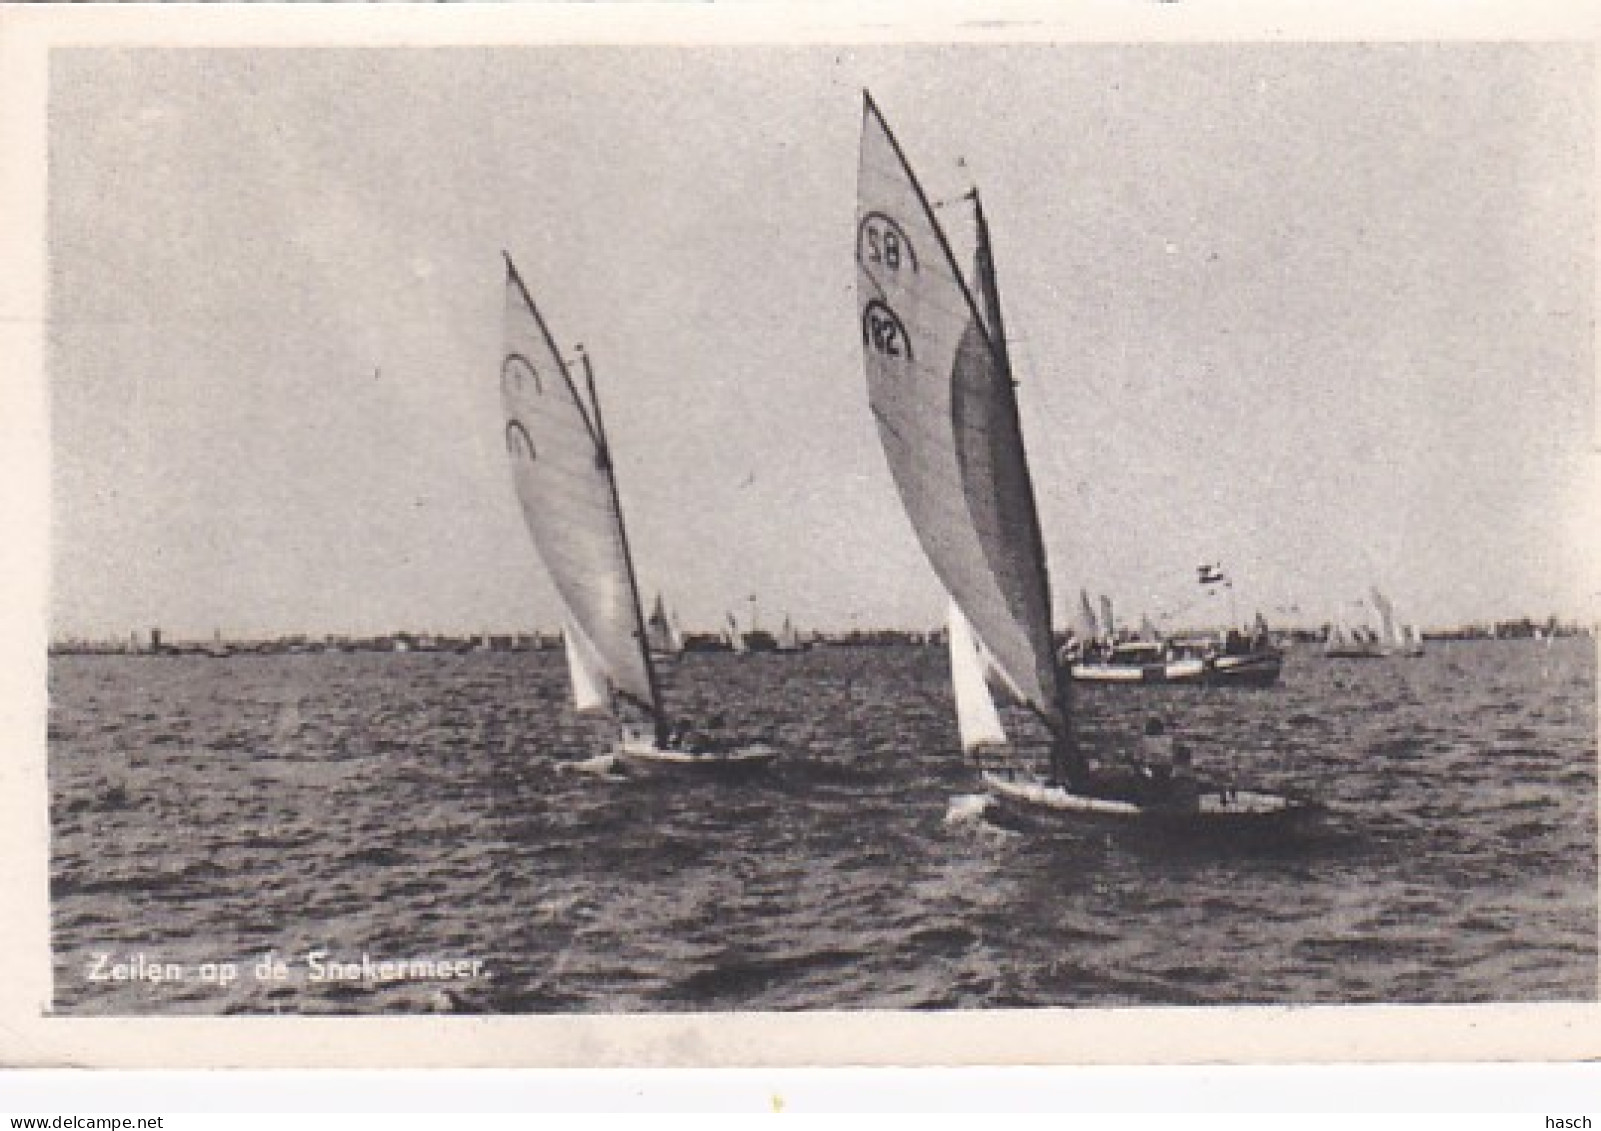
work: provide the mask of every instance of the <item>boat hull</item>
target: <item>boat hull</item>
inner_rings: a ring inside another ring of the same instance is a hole
[[[1318,822],[1323,812],[1322,807],[1309,802],[1257,790],[1208,788],[1199,793],[1191,806],[1148,805],[1132,801],[1081,795],[1031,776],[1012,776],[986,771],[982,778],[991,795],[1005,807],[1030,815],[1058,816],[1089,827],[1142,829],[1188,835],[1278,834],[1302,830]]]
[[[1282,654],[1275,652],[1216,657],[1212,659],[1186,658],[1150,664],[1072,663],[1069,668],[1072,679],[1080,683],[1115,684],[1165,684],[1220,685],[1264,687],[1273,685],[1280,679],[1283,663]]]
[[[773,747],[756,745],[724,751],[701,752],[676,749],[663,749],[650,742],[624,739],[618,745],[615,752],[620,762],[630,769],[654,773],[671,773],[731,776],[758,772],[772,766],[778,759],[779,751]]]

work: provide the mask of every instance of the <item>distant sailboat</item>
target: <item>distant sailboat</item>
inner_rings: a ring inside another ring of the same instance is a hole
[[[650,651],[655,658],[674,658],[683,652],[683,640],[675,622],[665,609],[662,597],[658,593],[651,614],[647,621],[647,637]]]
[[[1145,786],[1095,767],[1076,742],[1069,680],[1061,676],[1053,651],[1045,552],[1024,448],[986,222],[976,190],[970,196],[976,229],[975,296],[920,185],[869,94],[864,101],[856,243],[857,297],[869,398],[889,467],[914,530],[950,599],[950,660],[961,744],[977,760],[992,797],[1030,809],[1189,828],[1286,823],[1312,810],[1282,796],[1204,784],[1182,775]],[[997,684],[1048,737],[1048,776],[1025,768],[990,691]]]
[[[777,752],[768,747],[714,751],[709,741],[688,739],[668,722],[650,652],[611,459],[588,356],[582,356],[586,387],[581,391],[508,256],[506,283],[506,346],[500,377],[506,441],[517,491],[527,526],[567,611],[563,636],[576,706],[582,711],[606,711],[619,722],[618,752],[625,760],[651,765],[708,767],[757,765],[772,761]]]
[[[1380,618],[1380,641],[1391,644],[1399,642],[1401,638],[1397,634],[1397,627],[1391,602],[1374,586],[1370,590],[1371,601]]]
[[[1424,655],[1422,636],[1416,625],[1403,624],[1395,614],[1393,603],[1374,586],[1370,592],[1371,599],[1381,618],[1381,642],[1392,654],[1411,657]]]
[[[1083,649],[1087,649],[1092,644],[1100,639],[1102,631],[1086,591],[1081,588],[1078,612],[1074,625],[1074,633]]]
[[[1370,627],[1353,623],[1343,609],[1329,627],[1325,641],[1324,656],[1333,659],[1365,659],[1384,658],[1390,654],[1383,640],[1388,637],[1388,628],[1384,632],[1384,637]],[[1389,605],[1376,590],[1372,593],[1382,624],[1388,623]],[[1362,605],[1363,601],[1357,600],[1353,604]]]
[[[748,652],[745,632],[740,629],[734,614],[730,611],[727,615],[727,627],[725,633],[725,639],[730,650],[736,654],[742,655]]]
[[[782,625],[776,637],[776,650],[780,652],[793,652],[801,650],[804,646],[801,642],[789,616],[786,614]]]

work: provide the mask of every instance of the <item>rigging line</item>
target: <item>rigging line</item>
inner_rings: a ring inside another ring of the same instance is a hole
[[[971,202],[977,193],[976,185],[958,196],[931,201],[931,207],[935,209],[942,209],[957,205]]]
[[[1020,347],[1023,365],[1020,370],[1015,364],[1012,373],[1014,386],[1025,382],[1037,385],[1042,368],[1030,337],[1006,335],[1002,346],[1009,349],[1014,343]],[[1032,409],[1056,432],[1067,430],[1060,414],[1054,410],[1047,385],[1046,393],[1033,397]],[[1109,385],[1093,384],[1088,387],[1089,400],[1104,413],[1116,412]],[[1155,506],[1170,527],[1182,517],[1180,500],[1160,493]],[[974,199],[978,193],[976,187],[960,195],[929,202],[931,209],[941,209]],[[1114,502],[1130,503],[1129,491],[1098,480],[1098,488],[1108,494]],[[1064,469],[1062,462],[1056,455],[1057,445],[1046,444],[1050,461],[1059,471],[1066,470],[1070,480],[1077,480],[1076,470],[1070,467]],[[1130,363],[1129,344],[1132,332],[1119,334],[1121,345],[1119,356],[1122,369],[1126,370]],[[958,161],[958,168],[965,170],[972,181],[980,181],[964,158]],[[1147,590],[1147,598],[1154,601],[1160,587],[1148,584],[1138,587]],[[1148,492],[1139,498],[1146,507],[1152,506]],[[1123,329],[1132,330],[1123,318]],[[976,243],[976,230],[970,236]]]

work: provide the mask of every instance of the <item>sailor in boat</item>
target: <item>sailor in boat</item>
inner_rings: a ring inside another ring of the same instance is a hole
[[[1188,748],[1180,746],[1175,749],[1172,775],[1168,785],[1168,796],[1165,804],[1178,808],[1197,808],[1200,786],[1194,774],[1192,756]],[[1232,798],[1232,790],[1227,795]]]
[[[1146,797],[1150,803],[1167,807],[1194,807],[1198,793],[1198,785],[1194,775],[1192,754],[1187,747],[1179,745],[1159,716],[1153,716],[1146,721],[1141,743],[1141,771],[1146,781]]]
[[[716,755],[728,750],[728,743],[716,734],[724,728],[725,720],[724,715],[716,714],[707,719],[707,729],[703,730],[688,718],[682,718],[670,729],[668,743],[671,749],[698,755]]]
[[[1089,784],[1090,793],[1102,798],[1127,801],[1144,806],[1168,809],[1195,808],[1200,787],[1194,775],[1192,755],[1187,748],[1178,744],[1160,716],[1151,716],[1145,724],[1137,755],[1131,758],[1125,767],[1102,766],[1093,771]]]
[[[1174,762],[1176,744],[1173,735],[1167,732],[1163,718],[1152,715],[1145,723],[1140,745],[1140,764],[1153,776],[1160,770],[1164,777],[1170,777]]]

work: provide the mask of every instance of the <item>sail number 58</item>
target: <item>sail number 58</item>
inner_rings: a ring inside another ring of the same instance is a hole
[[[859,242],[858,255],[869,267],[880,267],[899,273],[904,265],[915,272],[918,268],[916,253],[909,239],[894,219],[882,212],[870,212],[862,218],[859,228]]]
[[[897,233],[891,229],[880,230],[870,226],[866,231],[870,262],[883,264],[893,270],[899,270],[901,259],[901,244]]]

